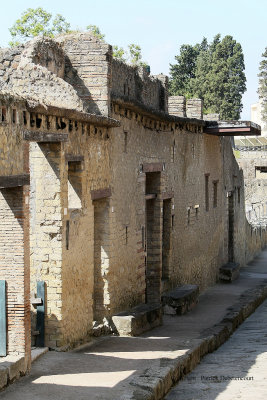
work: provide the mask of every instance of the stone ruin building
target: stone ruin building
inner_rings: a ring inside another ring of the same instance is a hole
[[[267,221],[267,137],[248,137],[244,136],[235,140],[235,150],[238,164],[242,168],[244,176],[246,213],[248,221],[252,224],[256,226],[260,225],[265,226]]]
[[[229,262],[242,266],[261,250],[267,240],[266,227],[251,228],[245,216],[243,173],[233,155],[231,137],[245,130],[247,135],[260,133],[260,126],[246,121],[227,122],[203,120],[202,100],[196,99],[185,101],[184,97],[168,97],[168,83],[166,75],[150,76],[146,68],[129,66],[112,58],[112,47],[85,32],[55,38],[38,38],[17,48],[0,50],[0,267],[0,297],[7,313],[6,321],[0,320],[0,330],[7,340],[1,353],[22,355],[24,373],[30,366],[30,342],[56,349],[67,349],[89,339],[90,335],[108,331],[130,335],[160,324],[162,312],[161,299],[171,289],[185,285],[195,285],[202,291],[219,280],[220,268]]]

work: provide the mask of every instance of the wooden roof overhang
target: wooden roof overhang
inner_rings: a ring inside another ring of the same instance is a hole
[[[256,136],[261,135],[261,126],[257,125],[257,124],[250,121],[206,121],[206,124],[203,130],[204,133],[212,135],[221,136]]]

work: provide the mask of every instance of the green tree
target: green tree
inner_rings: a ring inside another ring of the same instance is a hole
[[[260,62],[260,66],[259,68],[260,72],[258,76],[259,76],[259,91],[258,89],[259,96],[262,101],[262,117],[264,121],[267,121],[267,47],[266,47],[264,52],[262,55],[262,61]]]
[[[53,19],[52,14],[40,7],[34,9],[30,8],[23,12],[20,18],[16,20],[12,27],[9,29],[13,40],[9,43],[11,47],[18,45],[23,42],[39,35],[53,37],[58,34],[75,32],[71,29],[70,25],[61,14],[57,14]],[[113,46],[113,57],[124,62],[139,66],[140,65],[145,66],[147,65],[142,59],[141,49],[139,45],[133,44],[129,44],[127,52],[121,47]],[[100,40],[104,42],[105,35],[101,33],[100,29],[98,26],[90,24],[86,28],[89,32]]]
[[[94,25],[89,25],[85,28],[96,37],[101,40],[104,40],[105,35],[101,33],[101,32],[98,26]]]
[[[48,36],[52,37],[56,34],[67,32],[70,32],[70,25],[65,19],[62,15],[58,14],[52,20],[52,14],[46,11],[43,8],[39,7],[35,9],[29,8],[21,14],[21,18],[17,19],[11,28],[9,29],[12,37],[12,41],[10,43],[11,46],[17,45],[27,40],[39,35]]]
[[[142,60],[141,46],[134,44],[130,44],[128,45],[128,49],[126,52],[122,47],[114,46],[113,47],[113,56],[114,58],[132,65],[135,66],[147,66],[147,63]]]
[[[124,62],[126,62],[126,58],[127,56],[125,50],[121,47],[116,46],[118,45],[114,45],[113,48],[113,56],[114,58]]]
[[[201,43],[194,46],[186,45],[181,46],[180,55],[176,56],[177,64],[171,65],[170,72],[171,77],[170,82],[170,94],[175,95],[183,95],[187,97],[198,97],[204,99],[204,112],[211,112],[220,113],[221,118],[226,119],[239,119],[242,108],[242,95],[246,89],[246,78],[244,72],[244,59],[241,45],[234,40],[231,35],[225,36],[222,40],[218,33],[209,45],[205,37]]]

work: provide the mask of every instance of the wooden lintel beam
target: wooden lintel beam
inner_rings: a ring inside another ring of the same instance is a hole
[[[170,199],[174,197],[174,192],[170,191],[171,192],[163,192],[161,195],[161,199],[164,200]]]
[[[23,174],[19,175],[14,175],[0,176],[0,188],[9,188],[18,187],[31,184],[30,183],[30,175],[28,174]]]
[[[105,198],[111,197],[111,188],[109,187],[107,188],[106,188],[95,190],[91,190],[91,197],[92,201],[99,200]]]
[[[153,194],[147,194],[145,195],[145,199],[148,200],[155,199],[157,196],[157,194],[155,194],[151,193]]]
[[[81,155],[67,154],[69,153],[65,154],[65,158],[66,162],[80,162],[84,161],[84,157],[85,156]]]
[[[25,131],[24,130],[23,135],[24,140],[28,141],[46,143],[57,143],[64,142],[68,141],[68,134],[66,133],[49,133],[33,131]]]
[[[155,162],[157,163],[144,163],[143,166],[142,170],[144,173],[153,172],[159,172],[163,171],[164,167],[163,169],[164,164],[160,162]]]

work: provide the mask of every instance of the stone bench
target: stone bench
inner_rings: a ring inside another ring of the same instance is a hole
[[[219,279],[226,282],[231,282],[239,277],[240,265],[239,263],[229,262],[221,267],[220,266],[219,273]]]
[[[164,314],[171,315],[180,315],[184,314],[189,311],[197,304],[198,300],[199,293],[199,289],[198,285],[191,285],[187,284],[187,285],[180,286],[162,295],[162,299],[163,309]]]
[[[112,321],[114,325],[113,328],[120,336],[136,336],[142,333],[162,324],[162,308],[161,304],[144,304],[137,306],[128,311],[119,313],[112,317]]]

